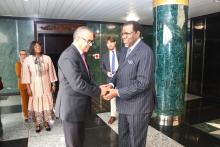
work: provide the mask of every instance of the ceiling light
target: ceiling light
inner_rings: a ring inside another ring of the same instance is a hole
[[[28,2],[30,0],[25,0],[23,1]]]
[[[113,24],[108,24],[107,27],[109,30],[115,29],[117,27]]]
[[[204,25],[200,24],[199,25],[195,25],[194,28],[198,30],[200,30],[204,28]]]
[[[138,21],[140,19],[136,14],[132,13],[128,14],[128,16],[126,18],[127,21]]]
[[[213,0],[216,2],[220,2],[220,0]]]

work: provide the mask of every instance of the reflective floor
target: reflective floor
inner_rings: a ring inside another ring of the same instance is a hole
[[[192,147],[220,147],[220,120],[219,122],[220,114],[220,100],[211,98],[201,98],[191,95],[187,96],[186,112],[184,122],[180,126],[174,127],[163,127],[158,125],[151,121],[149,128],[147,146],[150,147],[177,147],[181,146]],[[0,128],[0,147],[5,147],[65,147],[64,138],[60,120],[56,120],[53,122],[51,122],[51,126],[52,130],[48,132],[43,129],[39,134],[35,133],[35,129],[32,123],[27,123],[23,122],[22,117],[21,111],[20,96],[19,95],[15,96],[1,96],[0,99],[1,121]],[[99,113],[98,115],[94,114],[90,115],[87,119],[86,124],[86,128],[85,147],[117,147],[118,140],[117,129],[117,122],[112,125],[107,125],[106,123],[108,119],[109,113]]]
[[[206,126],[214,127],[209,125],[207,123],[210,121],[215,120],[220,118],[220,98],[200,98],[195,96],[194,95],[195,99],[191,97],[193,97],[192,95],[188,95],[189,99],[186,102],[186,110],[183,122],[182,124],[176,127],[169,127],[159,126],[151,122],[151,126],[155,128],[181,144],[187,147],[220,147],[220,138],[217,137],[220,135],[220,131],[215,132],[217,135],[214,136],[212,133],[205,130],[198,129],[198,123],[200,127],[201,125],[199,124],[207,124],[208,125]],[[220,128],[215,127],[214,131],[215,130],[220,130]],[[220,121],[219,124],[220,126]]]

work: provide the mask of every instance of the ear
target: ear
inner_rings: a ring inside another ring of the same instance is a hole
[[[140,31],[137,31],[136,33],[139,38],[141,33],[140,32]]]

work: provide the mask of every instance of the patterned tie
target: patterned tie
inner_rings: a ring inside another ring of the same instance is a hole
[[[129,48],[127,49],[126,58],[127,58],[131,52],[132,51],[131,48]]]
[[[112,52],[112,74],[116,73],[115,72],[115,54],[113,50]]]
[[[80,55],[82,56],[83,62],[86,68],[87,72],[90,78],[88,67],[88,66],[85,59],[85,55],[84,54]]]

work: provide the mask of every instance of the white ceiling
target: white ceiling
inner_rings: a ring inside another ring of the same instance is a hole
[[[139,23],[147,25],[152,25],[153,20],[152,7],[152,0],[30,0],[26,2],[25,0],[0,0],[0,16],[28,17],[44,18],[57,19],[82,20],[100,21],[113,22],[122,22],[126,21],[126,16],[131,12],[139,17]],[[216,3],[215,0],[189,0],[189,18],[217,12],[220,12],[220,2]]]

